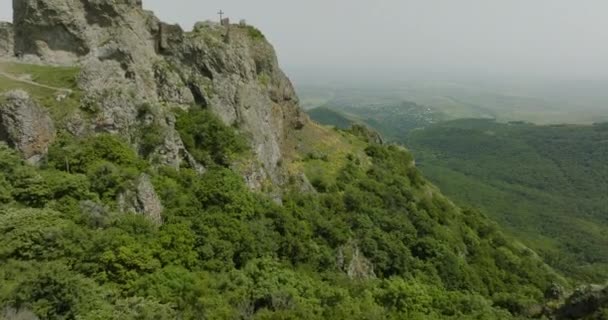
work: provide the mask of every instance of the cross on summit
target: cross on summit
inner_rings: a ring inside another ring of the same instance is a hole
[[[219,10],[218,15],[219,13],[220,19],[220,23],[223,19],[223,15],[226,13],[222,10]]]

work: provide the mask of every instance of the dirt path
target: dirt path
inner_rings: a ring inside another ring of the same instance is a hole
[[[73,93],[71,89],[65,88],[55,87],[38,83],[33,81],[21,78],[2,71],[1,66],[0,67],[0,76],[6,77],[7,78],[13,81],[19,82],[30,85],[48,89],[58,91],[64,92],[69,94]]]

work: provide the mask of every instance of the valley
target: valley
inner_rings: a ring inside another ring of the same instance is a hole
[[[364,124],[383,134],[388,141],[404,145],[413,152],[418,168],[444,192],[461,205],[480,208],[516,236],[538,252],[550,265],[584,282],[604,282],[608,277],[608,259],[604,255],[608,246],[608,196],[608,169],[605,159],[608,159],[608,132],[606,124],[584,125],[537,125],[523,121],[500,122],[492,119],[470,119],[450,120],[450,116],[436,111],[428,118],[429,110],[440,110],[433,106],[423,107],[410,102],[386,104],[364,101],[348,103],[334,100],[325,106],[307,110],[314,120],[344,129],[355,123]],[[415,110],[406,106],[419,106]]]

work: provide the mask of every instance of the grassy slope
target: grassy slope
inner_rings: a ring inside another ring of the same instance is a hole
[[[348,129],[354,122],[358,122],[353,117],[338,111],[336,111],[326,107],[320,107],[312,109],[306,111],[307,113],[313,120],[323,124],[333,126],[337,128],[344,129]]]
[[[294,155],[294,159],[290,164],[289,170],[293,173],[304,172],[310,181],[314,183],[324,183],[329,184],[334,182],[340,171],[348,161],[349,155],[359,160],[364,165],[368,165],[370,161],[364,152],[367,144],[356,137],[344,132],[313,123],[297,133],[298,149],[298,154]]]
[[[30,80],[45,85],[69,89],[76,89],[77,85],[76,78],[80,71],[78,67],[43,66],[41,65],[22,64],[14,63],[0,63],[0,70],[13,75],[22,75],[26,74],[31,76]]]
[[[586,280],[603,281],[608,275],[608,254],[605,250],[608,245],[608,200],[605,195],[608,188],[608,167],[605,161],[608,156],[608,132],[600,127],[568,126],[541,127],[523,124],[517,125],[498,124],[490,121],[464,120],[439,125],[414,132],[407,142],[414,148],[420,166],[427,176],[441,187],[444,192],[462,204],[479,206],[543,254],[548,262],[562,270]]]
[[[74,67],[41,66],[36,65],[0,62],[0,94],[10,90],[21,89],[28,92],[42,105],[48,108],[54,120],[60,122],[77,107],[79,106],[80,94],[76,84],[76,79],[81,69]],[[57,99],[58,95],[69,93],[64,100]],[[49,86],[66,90],[57,90],[44,86]]]

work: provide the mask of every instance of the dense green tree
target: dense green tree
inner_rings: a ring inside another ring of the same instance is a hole
[[[176,126],[185,144],[188,149],[196,159],[207,165],[216,164],[225,166],[229,165],[234,156],[246,150],[246,143],[243,137],[237,134],[232,128],[226,127],[218,117],[209,111],[198,107],[193,107],[189,112],[180,112],[178,115]]]
[[[439,185],[445,193],[461,204],[480,207],[536,251],[552,266],[582,281],[604,281],[608,275],[608,251],[604,250],[608,243],[608,221],[606,217],[608,181],[608,149],[604,146],[608,135],[601,124],[590,126],[568,125],[540,126],[524,123],[500,123],[489,120],[470,119],[453,121],[434,125],[422,130],[415,131],[401,139],[414,149],[420,167],[430,179]]]
[[[0,271],[0,308],[8,310],[30,310],[43,319],[219,319],[234,318],[257,319],[445,319],[453,318],[504,319],[529,313],[529,307],[543,302],[542,292],[553,283],[562,281],[535,256],[500,232],[499,228],[478,211],[460,209],[441,195],[415,168],[411,155],[401,147],[368,144],[362,159],[350,154],[334,176],[324,177],[325,189],[303,194],[296,184],[285,187],[281,206],[262,194],[250,191],[240,174],[226,166],[230,158],[242,150],[236,132],[202,110],[180,115],[182,136],[192,135],[188,148],[210,164],[204,175],[191,169],[151,168],[121,138],[104,134],[79,140],[63,134],[51,148],[47,163],[39,167],[28,166],[6,147],[0,146]],[[118,197],[131,188],[142,172],[150,175],[164,206],[163,225],[155,225],[143,216],[119,212]],[[219,148],[208,146],[204,139],[226,143]]]

